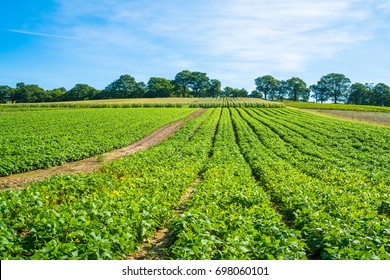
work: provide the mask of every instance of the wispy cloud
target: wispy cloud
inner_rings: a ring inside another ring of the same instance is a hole
[[[284,0],[267,1],[263,0],[223,0],[196,0],[184,2],[180,0],[152,1],[96,0],[91,1],[73,0],[56,0],[58,7],[56,13],[52,15],[53,25],[47,26],[38,32],[15,30],[8,31],[38,36],[68,39],[77,39],[84,42],[62,42],[62,47],[76,56],[95,61],[121,69],[153,71],[157,69],[170,72],[189,67],[215,75],[215,78],[225,79],[239,85],[242,80],[253,80],[256,76],[271,73],[292,73],[305,71],[310,64],[320,60],[332,59],[340,53],[372,38],[375,30],[382,22],[374,15],[374,8],[385,10],[389,8],[387,1],[337,0],[298,0],[294,1]],[[67,34],[60,36],[54,34]]]
[[[23,34],[34,36],[47,37],[53,38],[70,39],[74,40],[78,38],[75,37],[68,36],[64,36],[53,34],[43,33],[37,32],[33,32],[24,30],[8,29],[7,31],[9,32]]]

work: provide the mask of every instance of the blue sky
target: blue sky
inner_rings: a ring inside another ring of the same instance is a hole
[[[0,85],[14,86],[18,82],[37,84],[46,89],[64,86],[69,89],[77,83],[86,83],[99,89],[103,88],[123,74],[130,74],[138,81],[147,82],[150,77],[162,77],[171,79],[182,70],[206,72],[210,78],[219,79],[223,85],[253,90],[255,77],[271,74],[278,79],[287,79],[294,76],[302,78],[309,85],[315,83],[324,75],[331,73],[343,73],[354,82],[383,82],[390,85],[390,1],[328,0],[276,0],[272,1],[258,0],[194,0],[190,1],[168,0],[154,1],[126,0],[75,0],[23,1],[3,1],[0,13]]]

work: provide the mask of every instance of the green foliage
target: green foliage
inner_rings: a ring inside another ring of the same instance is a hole
[[[305,259],[304,243],[299,239],[300,233],[290,229],[282,222],[282,218],[273,207],[269,200],[269,198],[252,176],[250,167],[245,161],[235,141],[235,137],[228,109],[223,109],[216,134],[211,157],[204,168],[201,184],[195,186],[193,198],[188,202],[186,210],[182,216],[174,221],[172,226],[174,243],[171,249],[175,258],[180,259]]]
[[[225,96],[221,98],[210,99],[209,102],[192,103],[188,106],[191,108],[199,108],[197,107],[206,108],[215,108],[222,107],[220,108],[237,107],[244,107],[267,108],[278,108],[283,107],[285,106],[281,103],[271,102],[267,102],[262,100],[253,98],[254,99],[242,98],[234,98]]]
[[[276,95],[278,90],[278,82],[274,77],[270,75],[266,75],[266,76],[259,77],[255,79],[256,89],[258,91],[263,94],[265,99],[273,100],[276,99]]]
[[[293,101],[297,101],[301,100],[304,101],[308,101],[309,99],[309,95],[310,91],[307,87],[306,83],[302,80],[300,78],[294,77],[292,78],[287,80],[285,89],[287,93],[289,99]]]
[[[170,97],[173,91],[174,87],[174,85],[169,80],[162,78],[153,77],[149,79],[147,87],[148,97]]]
[[[389,151],[389,146],[384,144],[390,135],[387,129],[360,124],[326,119],[297,111],[282,109],[265,110],[255,109],[240,109],[232,112],[234,122],[237,128],[237,133],[240,147],[253,172],[269,194],[272,201],[277,204],[286,221],[294,228],[300,231],[309,250],[308,257],[315,259],[390,259],[389,227],[390,220],[386,218],[388,193],[390,159],[385,156]]]
[[[248,92],[244,89],[243,88],[241,89],[233,88],[229,87],[225,87],[223,91],[223,96],[235,98],[240,97],[248,97]]]
[[[19,112],[19,111],[4,113],[0,115],[0,141],[1,145],[0,154],[0,176],[56,165],[88,157],[125,146],[143,137],[164,124],[180,119],[194,111],[193,109],[170,109],[81,109]]]
[[[343,102],[347,101],[350,89],[351,83],[350,79],[345,76],[346,75],[334,73],[330,73],[322,77],[313,88],[313,90],[320,93],[321,98],[325,98],[325,100],[331,99],[334,104],[336,104],[339,102]]]
[[[137,83],[133,77],[129,75],[125,74],[127,75],[122,75],[116,80],[106,87],[102,93],[103,97],[108,98],[129,98],[140,97],[137,93]]]
[[[67,101],[84,100],[96,99],[97,96],[99,92],[98,90],[86,84],[76,84],[72,89],[68,91],[62,96],[63,100]],[[41,102],[43,101],[42,99]]]
[[[390,209],[389,205],[390,167],[389,148],[390,131],[386,128],[326,118],[287,108],[245,108],[229,106],[208,110],[158,146],[109,163],[97,173],[87,175],[57,176],[17,191],[4,191],[0,193],[0,258],[5,259],[122,259],[137,250],[142,242],[150,237],[156,229],[172,222],[170,226],[173,245],[168,249],[174,259],[390,259]],[[182,196],[192,186],[193,192],[182,215],[174,215]],[[199,184],[194,184],[195,178],[200,178]]]
[[[188,123],[180,132],[158,146],[111,163],[103,168],[100,173],[87,175],[59,176],[31,185],[24,190],[14,191],[5,191],[0,193],[0,259],[122,259],[139,248],[141,243],[151,235],[157,227],[162,225],[171,217],[181,195],[196,177],[208,155],[217,122],[217,110],[212,116],[210,111]]]

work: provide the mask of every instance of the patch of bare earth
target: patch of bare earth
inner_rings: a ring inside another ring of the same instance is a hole
[[[319,113],[329,115],[350,119],[377,124],[390,126],[390,113],[384,112],[377,112],[357,111],[335,110],[310,110],[308,111],[313,111]]]
[[[158,227],[152,237],[142,244],[140,250],[136,251],[133,255],[128,256],[128,260],[154,260],[169,259],[169,254],[168,249],[172,244],[171,239],[172,231],[171,233],[167,227]],[[175,216],[181,215],[187,207],[187,203],[191,197],[193,193],[195,185],[199,185],[201,181],[200,178],[196,178],[189,188],[187,190],[180,199],[180,202],[178,208],[174,210]]]
[[[81,172],[86,173],[94,171],[98,169],[106,162],[118,159],[125,156],[147,149],[160,143],[178,131],[188,121],[202,114],[206,109],[200,109],[181,120],[166,125],[156,130],[147,136],[125,147],[105,153],[101,155],[88,158],[81,160],[68,163],[58,166],[12,175],[4,177],[0,177],[0,190],[12,188],[21,188],[30,183],[44,179],[54,175],[62,175],[79,173]]]

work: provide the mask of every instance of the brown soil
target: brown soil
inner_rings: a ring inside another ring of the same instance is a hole
[[[86,173],[94,171],[101,167],[106,162],[118,159],[125,156],[147,149],[160,143],[179,130],[188,121],[202,114],[206,109],[200,109],[181,120],[166,125],[156,130],[149,135],[125,147],[105,153],[102,155],[92,157],[58,166],[17,174],[4,177],[0,177],[0,190],[11,188],[21,188],[29,183],[38,181],[49,177],[53,175],[58,175],[73,174],[82,172]]]
[[[372,124],[377,124],[381,125],[390,126],[390,113],[386,112],[379,112],[357,111],[335,110],[320,110],[316,109],[314,110],[310,109],[307,111],[323,114],[330,116],[334,116],[346,119],[359,121]]]
[[[136,252],[132,255],[128,256],[128,259],[133,260],[154,260],[169,259],[169,255],[168,248],[172,245],[171,238],[170,238],[172,234],[167,227],[159,227],[157,229],[152,237],[141,245],[141,249]],[[192,195],[195,185],[200,184],[201,181],[200,178],[196,178],[192,184],[182,196],[180,199],[180,203],[178,208],[174,210],[176,216],[183,214],[185,209],[188,208],[186,204],[189,200]]]

